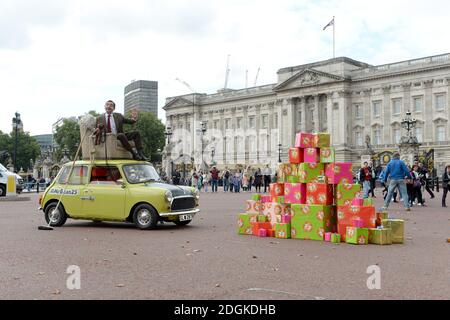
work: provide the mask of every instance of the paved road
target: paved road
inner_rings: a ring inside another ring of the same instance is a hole
[[[36,227],[44,222],[43,215],[37,211],[37,194],[29,194],[31,202],[0,202],[0,299],[425,299],[450,299],[450,244],[445,242],[450,235],[450,208],[443,211],[437,198],[426,207],[416,207],[409,215],[396,203],[391,208],[391,213],[406,220],[406,244],[387,246],[354,246],[345,244],[335,245],[322,242],[249,237],[235,235],[236,215],[244,209],[244,200],[250,198],[250,193],[232,194],[201,194],[201,213],[191,225],[181,228],[168,223],[153,231],[138,231],[133,225],[69,220],[64,227],[49,231],[38,231]],[[81,290],[68,290],[66,285],[68,265],[78,265],[81,270]],[[381,290],[368,290],[366,284],[369,275],[366,271],[369,265],[378,265],[381,269]]]

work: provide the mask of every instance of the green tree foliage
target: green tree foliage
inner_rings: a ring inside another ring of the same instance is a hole
[[[63,150],[67,148],[68,152],[69,158],[73,159],[76,153],[78,146],[80,142],[80,131],[79,127],[78,122],[72,119],[64,119],[62,125],[56,128],[56,131],[54,135],[54,140],[58,146],[55,153],[56,159],[61,159],[63,155]]]
[[[163,123],[151,112],[139,112],[138,117],[136,124],[132,125],[125,125],[124,128],[125,132],[136,130],[140,131],[144,150],[144,153],[149,157],[151,157],[151,161],[160,161],[157,149],[163,149],[165,141],[165,137],[164,133],[165,127]],[[127,117],[130,117],[130,114],[127,114]]]
[[[35,139],[28,134],[30,133],[26,132],[18,131],[17,148],[17,159],[16,164],[17,170],[23,169],[28,170],[30,166],[30,159],[34,160],[38,157],[40,153],[40,149],[39,145]],[[7,151],[12,159],[14,155],[14,148],[16,137],[15,131],[9,135],[4,133],[0,131],[0,151]],[[6,159],[4,159],[4,166],[6,163]]]

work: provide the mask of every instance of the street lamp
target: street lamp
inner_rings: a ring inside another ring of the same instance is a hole
[[[409,139],[413,138],[412,135],[412,129],[416,126],[417,120],[413,118],[411,118],[411,112],[408,110],[406,114],[406,118],[403,119],[401,123],[403,128],[407,130],[407,136]]]
[[[201,130],[202,134],[201,141],[201,167],[203,167],[203,154],[204,150],[203,145],[203,141],[204,135],[207,130],[207,129],[206,125],[207,126],[206,122],[203,121],[201,124]]]
[[[170,126],[167,126],[164,134],[166,135],[167,139],[167,153],[169,157],[170,159],[171,157],[171,153],[169,153],[170,139],[170,138],[172,134],[172,130]],[[173,168],[172,161],[171,158],[169,163],[170,165],[170,176],[172,176],[173,172]]]
[[[278,144],[278,151],[279,157],[278,162],[280,163],[282,162],[281,158],[281,154],[282,144],[280,144],[282,143]]]
[[[15,131],[15,136],[14,153],[14,157],[13,161],[14,169],[16,172],[18,171],[17,166],[17,156],[18,138],[18,130],[22,123],[20,117],[20,115],[17,111],[15,114],[15,117],[12,119],[13,127]]]

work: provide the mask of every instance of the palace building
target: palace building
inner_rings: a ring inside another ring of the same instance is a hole
[[[350,161],[359,167],[363,156],[371,149],[372,157],[383,165],[397,149],[401,139],[407,132],[401,126],[408,110],[417,121],[413,133],[421,144],[420,154],[434,159],[433,165],[437,172],[442,172],[445,166],[450,163],[450,127],[448,123],[450,116],[450,54],[434,56],[376,66],[344,57],[281,69],[277,73],[278,83],[237,90],[225,89],[213,94],[192,94],[167,98],[165,107],[169,143],[165,151],[165,164],[175,166],[183,171],[201,163],[231,168],[264,167],[267,163],[274,168],[280,159],[287,162],[287,149],[294,144],[295,134],[300,131],[309,132],[329,132],[336,151],[337,161]]]

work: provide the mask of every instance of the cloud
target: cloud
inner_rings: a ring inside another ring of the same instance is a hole
[[[10,132],[12,116],[16,110],[21,113],[26,129],[34,134],[49,133],[52,125],[59,117],[78,115],[93,109],[101,112],[105,101],[110,98],[117,103],[118,111],[123,110],[123,89],[133,78],[159,81],[159,118],[165,118],[162,108],[166,97],[190,93],[190,90],[174,79],[179,78],[187,82],[198,92],[213,93],[224,86],[227,55],[231,53],[228,87],[237,89],[245,87],[245,74],[248,69],[248,85],[253,86],[258,67],[261,68],[257,85],[277,82],[276,73],[280,68],[329,59],[332,55],[332,29],[321,30],[336,15],[336,52],[338,56],[345,56],[375,65],[449,52],[450,44],[440,38],[446,31],[446,14],[450,9],[450,4],[444,1],[436,0],[431,5],[422,1],[381,1],[375,2],[350,0],[336,1],[304,1],[284,0],[276,1],[200,1],[102,1],[40,1],[40,8],[36,2],[22,1],[3,1],[0,5],[0,21],[8,17],[15,35],[0,36],[0,84],[2,95],[0,130]],[[28,17],[23,19],[20,12]]]

